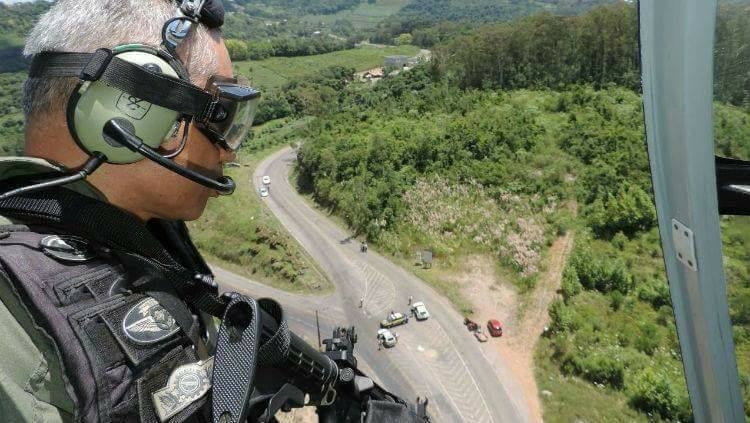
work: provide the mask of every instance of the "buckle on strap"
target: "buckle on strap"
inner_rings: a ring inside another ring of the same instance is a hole
[[[99,80],[114,56],[113,52],[111,50],[104,48],[100,48],[95,51],[82,69],[79,78],[83,81],[94,81]]]

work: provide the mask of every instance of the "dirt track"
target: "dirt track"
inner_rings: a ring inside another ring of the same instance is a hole
[[[536,343],[549,319],[548,308],[560,287],[562,272],[573,243],[573,233],[569,233],[555,241],[548,251],[547,270],[540,278],[536,287],[528,296],[528,303],[521,314],[521,298],[507,282],[503,282],[495,273],[492,261],[489,257],[477,256],[469,258],[465,264],[466,272],[456,278],[456,282],[464,286],[464,290],[475,308],[476,321],[484,323],[491,318],[496,318],[503,322],[505,330],[502,339],[487,343],[493,348],[486,353],[490,362],[503,362],[510,370],[522,390],[530,420],[536,422],[542,422],[542,412],[534,372],[533,354]]]

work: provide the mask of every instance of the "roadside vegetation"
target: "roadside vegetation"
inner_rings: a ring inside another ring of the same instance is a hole
[[[542,14],[508,24],[490,25],[435,47],[437,61],[368,88],[353,84],[339,97],[338,108],[312,123],[298,157],[298,186],[380,249],[407,263],[418,249],[431,248],[438,275],[471,254],[491,254],[523,293],[535,285],[541,258],[553,238],[569,230],[576,230],[576,243],[563,275],[561,297],[550,306],[550,326],[537,349],[537,378],[548,422],[581,420],[692,421],[656,222],[644,134],[634,6],[620,4],[568,19]],[[749,265],[746,240],[749,225],[744,218],[723,218],[722,222],[731,312],[746,407],[750,411],[747,323]],[[715,103],[717,152],[732,157],[748,157],[747,139],[750,129],[745,97],[729,94],[742,91],[743,78],[723,81]],[[465,312],[471,310],[464,298],[456,298],[448,285],[427,277]],[[734,17],[723,25],[743,25],[748,21]],[[566,205],[576,203],[577,216]]]
[[[319,294],[329,292],[332,286],[309,256],[285,230],[264,205],[258,193],[257,181],[253,181],[253,173],[258,164],[267,156],[295,141],[294,131],[307,124],[308,119],[289,121],[274,121],[254,128],[254,136],[238,154],[237,162],[240,166],[225,169],[225,173],[237,181],[237,189],[231,197],[210,200],[202,218],[188,224],[196,246],[211,262],[263,283],[292,292]]]

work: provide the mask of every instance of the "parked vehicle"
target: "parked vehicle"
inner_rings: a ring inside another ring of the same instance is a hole
[[[474,332],[472,331],[476,331],[479,327],[479,325],[473,321],[468,318],[465,318],[464,323],[464,325],[466,325],[468,330]]]
[[[270,176],[266,175],[265,174],[262,178],[262,183],[265,185],[270,185],[271,181]]]
[[[383,328],[389,328],[403,324],[408,323],[409,318],[406,314],[398,312],[393,312],[388,315],[388,317],[380,322],[380,326]]]
[[[482,331],[481,327],[478,327],[474,333],[475,338],[480,342],[487,342],[488,340],[488,338],[486,334]]]
[[[396,334],[392,332],[388,329],[383,328],[378,330],[377,334],[377,338],[382,341],[383,346],[390,348],[396,345],[398,341]]]
[[[491,336],[495,337],[499,337],[503,335],[502,323],[495,319],[490,319],[487,323],[488,332],[489,332]]]
[[[424,320],[429,319],[430,315],[425,306],[423,302],[414,302],[412,305],[412,313],[417,320]]]
[[[261,187],[259,191],[260,192],[260,196],[264,198],[269,196],[269,192],[268,188],[264,186],[265,187]]]

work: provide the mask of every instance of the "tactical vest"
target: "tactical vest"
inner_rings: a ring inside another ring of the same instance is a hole
[[[81,238],[54,235],[54,231],[43,227],[13,225],[0,227],[0,269],[11,282],[17,296],[27,308],[36,324],[53,339],[63,366],[66,389],[76,405],[75,421],[92,422],[158,422],[155,401],[159,403],[163,419],[173,422],[194,421],[209,421],[210,374],[212,361],[199,361],[198,349],[176,321],[174,314],[188,315],[195,321],[199,320],[180,299],[168,293],[150,296],[148,288],[159,274],[125,267],[120,259],[105,247],[96,247]]]

